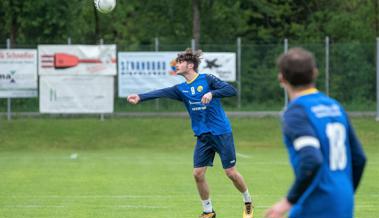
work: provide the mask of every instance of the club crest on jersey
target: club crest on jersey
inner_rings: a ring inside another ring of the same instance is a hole
[[[200,92],[204,91],[203,90],[203,85],[202,87],[201,85],[197,87],[197,91]]]

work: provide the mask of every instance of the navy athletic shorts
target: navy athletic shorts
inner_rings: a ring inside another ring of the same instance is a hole
[[[197,143],[195,147],[194,154],[194,168],[209,166],[213,166],[214,157],[216,152],[219,154],[224,170],[233,167],[236,163],[236,159],[234,142],[232,133],[228,133],[220,135],[213,135],[210,133],[204,133],[197,137]]]

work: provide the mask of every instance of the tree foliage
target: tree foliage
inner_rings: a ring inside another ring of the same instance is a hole
[[[242,37],[250,41],[275,42],[286,37],[294,40],[307,41],[311,40],[315,41],[321,40],[327,35],[331,37],[333,41],[365,41],[374,39],[377,34],[378,17],[377,12],[377,0],[337,0],[333,1],[323,0],[238,0],[234,1],[226,0],[203,0],[198,2],[200,10],[201,26],[201,41],[205,43],[219,43],[233,40],[237,37]],[[16,41],[22,43],[55,42],[71,37],[78,41],[96,41],[95,16],[92,1],[70,0],[3,0],[0,4],[1,39],[12,38]],[[108,15],[99,14],[99,33],[102,38],[122,43],[141,44],[150,43],[155,36],[167,41],[183,41],[192,38],[192,4],[194,0],[176,0],[148,1],[129,0],[119,1],[116,10]]]
[[[243,96],[246,101],[282,100],[282,90],[274,83],[268,82],[276,79],[275,57],[284,50],[281,44],[284,38],[290,39],[291,44],[310,46],[319,61],[321,78],[325,77],[323,67],[323,47],[313,47],[308,43],[317,43],[322,44],[326,36],[330,36],[332,61],[330,66],[332,83],[331,94],[347,101],[356,98],[373,100],[375,88],[374,80],[374,50],[358,43],[374,43],[379,31],[378,0],[229,0],[145,0],[118,0],[116,9],[111,14],[99,14],[94,8],[92,0],[1,0],[0,5],[0,42],[5,42],[7,38],[12,39],[12,43],[19,46],[35,46],[41,43],[66,43],[69,36],[75,44],[98,43],[101,37],[105,43],[116,43],[121,50],[153,50],[154,38],[159,37],[161,44],[167,46],[162,50],[179,50],[180,45],[188,48],[190,39],[193,38],[193,1],[198,4],[200,23],[200,48],[207,50],[234,50],[224,46],[213,48],[209,45],[214,44],[223,45],[230,44],[235,45],[236,37],[241,37],[245,46],[243,49],[242,72],[244,80],[242,86]],[[346,78],[360,84],[369,84],[366,86],[347,83]],[[323,82],[318,83],[323,88]]]

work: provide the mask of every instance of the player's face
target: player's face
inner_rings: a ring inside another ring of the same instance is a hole
[[[176,65],[176,72],[178,75],[182,75],[188,73],[190,69],[189,68],[187,61],[178,61]]]

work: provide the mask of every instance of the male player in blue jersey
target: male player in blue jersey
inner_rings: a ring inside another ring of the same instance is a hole
[[[243,218],[253,218],[253,209],[252,200],[243,178],[235,168],[236,159],[234,143],[231,126],[221,105],[220,98],[232,96],[236,96],[236,91],[229,83],[224,82],[212,75],[202,74],[198,74],[197,70],[200,63],[201,51],[199,50],[194,52],[189,48],[185,52],[179,53],[176,59],[176,72],[185,78],[185,82],[174,86],[142,94],[135,94],[128,96],[128,102],[133,104],[152,99],[164,97],[177,100],[183,102],[190,116],[193,130],[197,140],[194,152],[194,168],[193,173],[199,194],[202,201],[203,208],[203,212],[199,217],[206,218],[215,218],[216,214],[212,207],[210,198],[208,185],[205,179],[205,174],[208,166],[212,166],[215,154],[218,153],[221,159],[224,170],[226,174],[231,180],[236,188],[243,194],[244,203]]]
[[[311,53],[301,48],[295,48],[280,56],[278,62],[280,83],[287,91],[291,100],[283,116],[283,129],[284,139],[289,155],[290,161],[295,173],[295,180],[286,197],[271,207],[266,213],[266,218],[281,218],[289,211],[289,218],[352,218],[354,213],[354,194],[360,182],[366,160],[364,152],[345,111],[337,101],[326,96],[317,90],[314,83],[317,75],[315,60]]]

